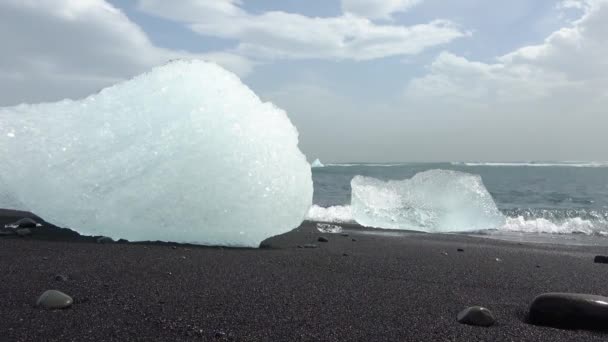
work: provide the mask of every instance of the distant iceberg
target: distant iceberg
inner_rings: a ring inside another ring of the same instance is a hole
[[[311,167],[316,168],[320,167],[324,167],[324,163],[323,165],[320,160],[318,159],[319,158],[315,159],[311,165]]]
[[[416,230],[430,232],[451,232],[470,231],[499,228],[505,224],[505,218],[496,206],[493,199],[483,184],[480,176],[455,171],[439,170],[432,170],[420,173],[409,179],[398,181],[384,181],[367,177],[357,176],[351,180],[352,191],[351,202],[351,208],[353,217],[356,222],[364,226],[382,228]]]
[[[257,247],[262,240],[288,231],[298,226],[311,206],[313,189],[310,166],[298,147],[298,133],[283,110],[262,101],[233,74],[212,63],[180,60],[171,62],[133,79],[108,88],[81,100],[0,108],[0,179],[4,185],[0,195],[0,207],[14,206],[32,211],[49,222],[89,235],[105,235],[115,239],[168,241],[201,244]]]

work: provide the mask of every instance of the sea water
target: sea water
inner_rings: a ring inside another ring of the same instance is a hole
[[[357,176],[371,177],[383,181],[409,179],[420,173],[430,170],[450,170],[479,175],[499,210],[505,217],[505,223],[487,229],[475,230],[475,234],[497,238],[544,242],[608,244],[608,163],[593,162],[474,163],[449,162],[443,163],[329,164],[313,169],[314,194],[313,199],[313,207],[309,213],[308,219],[331,222],[354,222],[351,206],[351,180]],[[387,226],[378,228],[395,228]]]

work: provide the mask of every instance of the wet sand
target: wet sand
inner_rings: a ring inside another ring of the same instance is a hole
[[[539,327],[524,323],[526,309],[535,296],[544,292],[575,292],[608,295],[608,265],[593,263],[595,254],[608,254],[608,248],[598,247],[522,244],[457,235],[435,235],[415,233],[371,234],[358,226],[345,226],[348,235],[318,233],[313,223],[307,222],[290,233],[269,239],[265,249],[236,249],[148,243],[136,244],[123,243],[99,244],[93,239],[51,227],[33,228],[33,235],[26,237],[0,237],[0,341],[222,341],[607,341],[608,335],[600,333]],[[498,324],[489,328],[461,325],[455,319],[461,309],[472,305],[485,306],[494,312]],[[45,311],[34,306],[37,297],[47,289],[58,289],[74,297],[72,308],[59,311]],[[0,226],[26,214],[0,210]],[[67,275],[68,281],[55,281],[56,274]],[[297,248],[310,243],[316,244],[319,248]],[[317,242],[318,236],[325,236],[329,242]]]

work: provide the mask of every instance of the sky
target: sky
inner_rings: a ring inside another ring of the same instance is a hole
[[[212,61],[237,74],[262,99],[285,109],[299,132],[300,147],[310,161],[319,158],[324,162],[470,161],[608,161],[608,0],[452,0],[71,0],[0,0],[0,106],[80,98],[176,58],[198,58]]]

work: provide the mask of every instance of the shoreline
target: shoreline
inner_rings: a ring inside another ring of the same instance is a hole
[[[189,341],[227,340],[242,341],[275,340],[304,341],[416,341],[420,340],[493,341],[603,341],[606,334],[588,331],[565,330],[531,325],[524,322],[526,310],[534,297],[545,292],[573,292],[606,295],[605,284],[608,274],[608,265],[593,263],[595,254],[607,254],[608,248],[600,246],[551,245],[510,242],[464,235],[409,232],[368,234],[358,226],[341,224],[346,235],[317,232],[314,222],[304,222],[300,227],[288,233],[265,240],[266,248],[222,248],[151,242],[98,244],[93,238],[81,238],[50,226],[33,228],[34,234],[24,237],[0,237],[0,269],[3,273],[0,291],[4,298],[1,311],[0,330],[9,341],[66,340],[122,341],[147,339]],[[497,319],[496,326],[485,328],[459,324],[455,319],[459,311],[471,305],[481,305],[493,311]],[[36,307],[33,302],[47,289],[58,289],[74,297],[74,305],[65,311],[47,311]],[[0,211],[1,227],[23,213]],[[55,281],[57,274],[66,275],[67,281]],[[297,248],[314,243],[317,248]],[[328,242],[316,241],[322,235]]]

